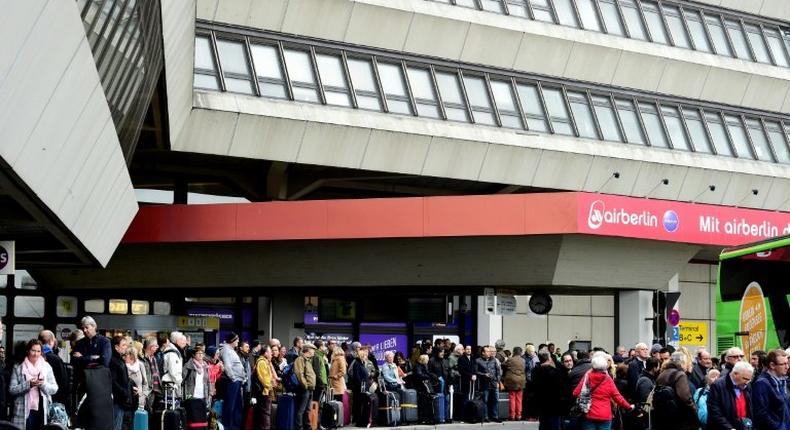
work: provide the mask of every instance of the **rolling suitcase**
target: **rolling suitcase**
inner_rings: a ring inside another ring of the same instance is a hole
[[[272,403],[271,406],[270,421],[272,430],[273,429],[277,429],[277,416],[278,404],[276,403]]]
[[[343,408],[342,413],[343,411],[343,426],[347,426],[351,424],[351,404],[350,393],[346,390],[342,395],[341,401],[342,401]]]
[[[401,401],[400,405],[401,409],[401,422],[406,424],[417,423],[419,420],[417,400],[417,392],[413,389],[406,389],[401,392]]]
[[[382,426],[388,426],[392,427],[400,425],[401,420],[401,408],[397,393],[393,392],[384,391],[379,394],[379,399],[378,418],[377,423]],[[379,385],[383,388],[383,384]]]
[[[321,413],[321,426],[327,429],[335,429],[344,425],[343,422],[343,402],[334,399],[331,388],[330,387],[326,403],[322,406]]]
[[[190,399],[182,402],[182,404],[185,414],[185,422],[187,427],[191,430],[208,430],[208,419],[205,401],[202,399]]]
[[[446,420],[446,398],[444,393],[440,393],[435,395],[434,404],[434,413],[435,413],[434,417],[437,423],[444,423]]]
[[[445,419],[445,398],[443,394],[423,393],[419,396],[420,402],[418,407],[418,411],[421,421],[428,423],[435,424],[443,423]]]
[[[183,409],[176,407],[175,390],[175,386],[167,386],[165,389],[164,400],[166,409],[161,412],[161,430],[185,430],[185,415]]]
[[[497,403],[498,411],[498,418],[502,420],[509,418],[509,393],[500,391],[498,394],[498,405]]]
[[[142,408],[138,408],[135,412],[133,416],[133,430],[148,430],[149,426],[149,418],[148,414],[146,410]]]
[[[320,402],[316,401],[310,401],[310,407],[309,405],[308,415],[309,423],[311,430],[318,430],[320,417]]]
[[[475,384],[471,384],[469,396],[468,400],[464,403],[463,412],[463,420],[468,423],[482,423],[484,419],[486,411],[486,407],[483,401],[475,393]]]
[[[296,407],[294,394],[286,393],[279,397],[277,406],[276,425],[277,429],[282,430],[294,430],[295,425]]]
[[[359,399],[356,398],[353,400],[361,402],[360,411],[360,416],[354,418],[356,426],[365,428],[377,425],[376,421],[378,409],[378,396],[374,393],[372,394],[368,392],[364,389],[360,392]]]

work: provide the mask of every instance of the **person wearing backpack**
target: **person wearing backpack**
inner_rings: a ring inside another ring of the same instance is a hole
[[[657,377],[652,399],[652,411],[651,422],[653,430],[695,430],[700,428],[687,374],[690,364],[686,355],[679,351],[672,354],[668,361],[664,363],[662,372]]]
[[[581,430],[610,430],[613,417],[611,404],[613,400],[619,406],[627,410],[634,410],[635,406],[629,403],[619,392],[608,372],[609,364],[605,353],[596,353],[591,360],[592,369],[585,374],[574,390],[573,395],[579,397],[585,387],[589,392],[590,401],[588,410],[581,419]]]
[[[693,399],[697,408],[697,415],[702,428],[706,430],[708,421],[707,402],[708,394],[710,390],[710,386],[719,378],[721,372],[717,369],[710,369],[707,373],[705,378],[703,381],[703,386],[697,389],[693,395]]]
[[[755,380],[752,384],[752,394],[755,430],[787,430],[790,426],[790,407],[788,400],[786,377],[788,366],[788,355],[783,349],[771,350],[767,355],[767,362],[762,373]]]

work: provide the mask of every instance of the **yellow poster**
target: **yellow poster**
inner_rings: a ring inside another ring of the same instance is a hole
[[[708,323],[701,321],[685,321],[685,320],[680,323],[680,333],[679,340],[681,345],[688,346],[708,346]]]
[[[751,282],[746,289],[742,298],[739,315],[740,315],[739,331],[743,333],[741,337],[742,348],[747,358],[750,356],[752,351],[761,350],[765,350],[766,344],[767,316],[765,308],[765,299],[760,285],[756,282]]]

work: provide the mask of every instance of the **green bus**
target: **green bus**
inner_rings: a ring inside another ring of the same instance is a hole
[[[771,349],[790,345],[790,278],[790,235],[787,235],[723,250],[719,259],[717,284],[716,323],[717,340],[716,344],[719,355],[731,346],[738,346],[749,356],[751,351]]]

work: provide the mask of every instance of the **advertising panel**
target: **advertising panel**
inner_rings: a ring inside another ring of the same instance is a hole
[[[371,345],[371,351],[376,357],[378,364],[382,364],[384,361],[384,353],[388,351],[398,352],[399,351],[408,357],[408,339],[406,335],[400,334],[374,334],[360,333],[360,341],[363,345],[367,344]]]

